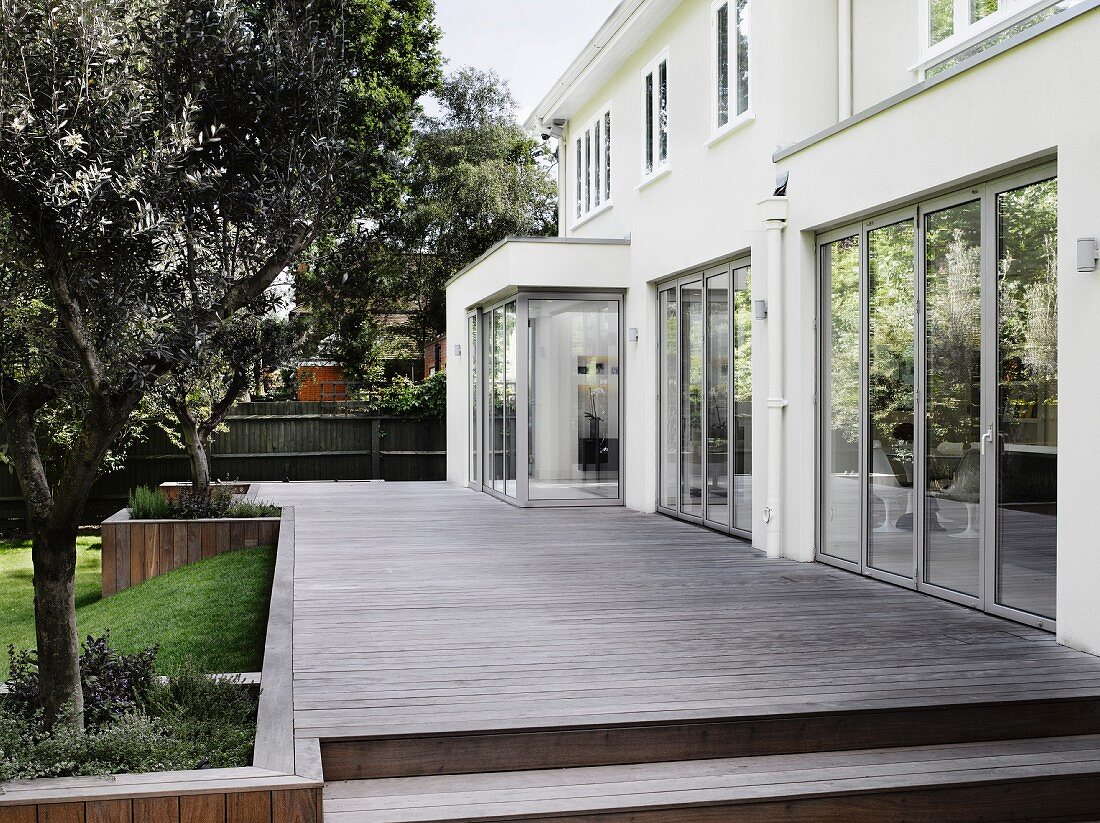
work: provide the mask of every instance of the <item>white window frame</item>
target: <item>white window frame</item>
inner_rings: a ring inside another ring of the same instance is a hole
[[[592,117],[570,134],[569,144],[576,154],[573,178],[574,193],[573,210],[573,228],[578,227],[592,218],[612,207],[611,185],[614,181],[614,150],[609,151],[606,137],[608,121],[614,129],[614,115],[609,101]],[[611,166],[607,164],[607,153],[611,155]],[[607,171],[611,171],[611,182],[607,180]]]
[[[668,172],[670,168],[671,144],[669,137],[671,132],[670,125],[671,93],[669,68],[669,50],[667,46],[640,72],[638,79],[638,91],[640,103],[641,121],[640,137],[641,147],[640,169],[642,185]],[[666,144],[666,152],[663,160],[660,156],[661,133],[659,112],[660,106],[660,67],[664,63],[666,74],[666,116],[664,133]],[[647,102],[652,102],[653,116],[652,144],[647,133]],[[653,78],[651,98],[647,100],[646,80],[651,74]],[[652,150],[652,167],[647,169],[647,153]]]
[[[753,49],[752,12],[753,0],[746,2],[746,25],[748,37],[748,62],[749,68],[746,109],[742,112],[736,113],[738,63],[737,36],[737,0],[712,0],[710,11],[710,39],[711,47],[710,74],[711,78],[710,111],[711,136],[708,145],[754,119],[753,108],[753,72],[754,60]],[[718,82],[719,57],[717,40],[719,32],[718,13],[722,6],[727,6],[727,39],[728,79],[727,122],[719,125]]]
[[[998,0],[998,10],[973,23],[969,21],[970,0],[953,0],[954,23],[953,34],[934,45],[930,43],[931,29],[930,0],[917,0],[918,12],[918,41],[920,58],[909,70],[922,73],[929,68],[981,43],[994,35],[1063,0]]]

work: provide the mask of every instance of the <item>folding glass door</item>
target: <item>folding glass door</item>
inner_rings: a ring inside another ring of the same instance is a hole
[[[471,388],[470,485],[521,506],[622,504],[620,430],[622,416],[621,295],[612,294],[524,292],[470,316]]]
[[[925,203],[818,238],[821,275],[819,559],[1035,625],[1051,627],[1055,617],[1057,490],[1057,187],[1053,169],[1047,168]]]
[[[659,481],[658,508],[663,512],[745,536],[751,535],[752,491],[752,464],[751,269],[746,262],[721,265],[658,287],[659,330]]]

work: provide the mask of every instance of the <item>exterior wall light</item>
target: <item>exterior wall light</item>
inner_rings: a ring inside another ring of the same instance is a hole
[[[754,320],[766,320],[768,316],[768,305],[767,300],[753,300],[754,312]]]
[[[1097,268],[1097,262],[1100,257],[1100,248],[1098,248],[1098,243],[1096,237],[1088,237],[1077,239],[1077,271],[1082,273],[1095,272]]]
[[[637,328],[629,328],[627,332],[627,338],[629,342],[634,343],[638,342],[639,338],[639,332]]]

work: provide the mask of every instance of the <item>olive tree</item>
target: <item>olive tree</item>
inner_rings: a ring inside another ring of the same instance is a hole
[[[201,357],[218,331],[261,301],[278,276],[350,211],[398,196],[393,157],[408,139],[419,96],[436,82],[438,58],[431,0],[52,0],[0,0],[0,351],[0,420],[7,435],[5,453],[20,481],[32,532],[37,651],[44,715],[51,724],[69,703],[75,723],[82,723],[74,584],[76,531],[104,456],[128,427],[139,404],[165,375],[184,372]]]

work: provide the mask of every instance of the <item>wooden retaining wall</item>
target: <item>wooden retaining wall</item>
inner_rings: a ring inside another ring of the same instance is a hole
[[[280,532],[280,518],[219,519],[213,520],[130,520],[129,509],[123,509],[102,523],[102,596],[106,597],[169,571],[233,550],[261,545],[277,545]]]
[[[280,481],[355,480],[419,481],[446,479],[446,432],[443,420],[419,420],[365,414],[352,405],[328,402],[257,402],[238,405],[226,423],[227,431],[215,433],[210,453],[212,476],[221,479],[276,482]],[[191,476],[187,456],[159,428],[153,427],[129,449],[122,469],[104,474],[94,484],[85,522],[97,523],[124,505],[131,489],[143,485],[155,488],[165,481],[185,481]],[[24,517],[20,487],[14,475],[0,464],[0,521]]]
[[[292,692],[293,686],[288,634],[293,602],[294,508],[284,506],[281,520],[262,675],[255,752],[252,766],[241,768],[17,781],[0,784],[0,823],[321,823],[323,779],[320,769],[319,749],[316,744],[296,748],[293,738]]]

